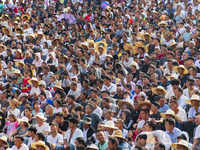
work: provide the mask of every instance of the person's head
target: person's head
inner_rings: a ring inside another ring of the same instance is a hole
[[[73,95],[68,95],[67,98],[67,104],[70,105],[74,103],[75,101],[75,96]]]
[[[145,108],[142,108],[141,110],[141,114],[140,112],[142,120],[147,120],[149,117],[149,109]]]
[[[170,83],[173,89],[174,91],[176,87],[177,88],[179,85],[179,79],[173,79],[173,81],[172,79]]]
[[[114,137],[109,137],[108,142],[108,148],[111,150],[117,150],[118,146],[118,140]]]
[[[9,121],[11,122],[15,122],[17,119],[15,115],[16,114],[10,114],[9,117]]]
[[[50,115],[54,113],[53,112],[54,109],[52,105],[48,105],[45,107],[46,111],[45,110],[46,115]]]
[[[156,102],[152,102],[151,107],[151,109],[153,113],[157,113],[159,111],[160,105],[159,103],[155,101]]]
[[[162,106],[163,108],[163,104],[164,105],[166,100],[164,96],[163,95],[159,95],[161,96],[158,96],[158,102],[161,108]]]
[[[20,149],[22,146],[24,139],[23,137],[17,135],[17,136],[14,137],[14,143],[17,148]]]
[[[50,124],[51,133],[58,133],[59,126],[58,123],[52,122]]]
[[[146,146],[147,135],[145,134],[140,134],[139,136],[138,134],[137,141],[137,145],[142,146],[144,146],[142,147]]]
[[[32,126],[28,128],[28,135],[29,137],[33,137],[35,134],[36,136],[37,130],[34,126]]]
[[[171,100],[170,103],[170,108],[174,111],[176,111],[178,108],[178,102],[175,100]]]
[[[142,86],[138,84],[135,86],[135,93],[138,94],[143,90]]]
[[[179,99],[183,93],[183,89],[179,87],[175,88],[174,92],[175,96]]]
[[[28,117],[32,115],[33,109],[33,108],[29,106],[30,107],[25,107],[24,114],[27,118]]]
[[[87,104],[85,108],[85,113],[90,114],[93,112],[94,108],[92,104]]]
[[[155,150],[165,150],[165,145],[164,144],[159,142],[160,143],[156,143],[154,149]]]
[[[144,127],[143,125],[144,131],[153,131],[157,129],[156,124],[155,123],[151,121],[147,121],[144,125]]]
[[[71,117],[69,120],[69,128],[72,128],[70,129],[77,127],[78,121],[78,119],[74,117]]]
[[[105,140],[105,135],[103,131],[101,130],[97,130],[96,133],[96,137],[99,142],[104,142]]]
[[[55,114],[55,119],[58,124],[62,123],[63,121],[63,113],[59,112]]]
[[[200,112],[199,112],[195,114],[195,122],[198,126],[200,123]]]
[[[112,79],[108,76],[107,75],[104,79],[104,83],[106,86],[110,86],[111,80]]]
[[[111,102],[109,98],[103,98],[102,103],[103,107],[108,109],[110,106]]]
[[[35,142],[42,141],[44,141],[45,137],[44,134],[43,134],[39,132],[36,134],[35,141]]]
[[[75,143],[76,148],[81,145],[84,146],[85,146],[85,141],[83,137],[77,137],[74,143]]]
[[[166,131],[169,131],[173,130],[174,126],[175,128],[175,120],[171,118],[165,120],[165,125]]]

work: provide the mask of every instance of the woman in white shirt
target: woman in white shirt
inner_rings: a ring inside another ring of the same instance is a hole
[[[7,114],[7,118],[8,118],[10,114],[14,114],[17,118],[20,117],[20,111],[17,107],[19,106],[19,101],[18,100],[14,98],[15,99],[10,99],[9,102],[10,106],[9,104],[9,108]]]

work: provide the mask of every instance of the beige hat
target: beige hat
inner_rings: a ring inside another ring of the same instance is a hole
[[[1,44],[0,47],[3,47],[4,51],[8,48],[6,46]]]
[[[20,63],[21,64],[24,66],[25,66],[25,65],[23,61],[16,61],[15,63],[18,67]]]
[[[157,92],[157,90],[162,90],[163,91],[163,95],[164,95],[168,92],[161,86],[157,86],[159,87],[152,88],[152,92],[157,95],[158,95]]]
[[[9,145],[7,141],[7,137],[6,136],[2,136],[0,139],[1,140],[5,142],[7,147],[9,147]]]
[[[39,80],[35,77],[31,77],[33,78],[28,81],[28,82],[32,87],[32,81],[34,81],[38,82],[38,85],[42,84],[39,82],[41,81],[37,81]]]
[[[28,124],[29,127],[30,125],[28,121],[28,118],[26,117],[22,117],[20,120],[18,117],[18,122],[24,122]]]
[[[199,96],[197,95],[192,95],[191,99],[186,100],[185,103],[190,104],[188,105],[192,105],[191,102],[192,100],[195,101],[193,100],[198,101],[200,102]]]
[[[144,104],[150,105],[151,107],[151,102],[149,100],[145,100],[143,101],[139,101],[138,104],[139,108],[140,107]]]
[[[87,39],[88,44],[93,44],[94,46],[94,40]]]
[[[92,144],[88,146],[83,150],[96,149],[94,150],[99,150],[99,148],[94,144]]]
[[[107,46],[108,46],[106,42],[100,41],[98,43],[97,41],[94,45],[94,46],[95,51],[100,51],[97,49],[102,48],[103,48],[103,53],[106,53],[107,51]]]
[[[36,149],[36,146],[39,145],[44,147],[46,149],[44,150],[49,150],[49,148],[45,143],[44,141],[37,141],[39,142],[32,143],[31,146],[32,148]]]
[[[127,139],[123,137],[122,131],[121,130],[117,130],[113,133],[114,134],[108,137],[111,137],[120,138],[126,141],[127,141]]]
[[[188,146],[188,142],[184,140],[181,140],[177,143],[173,143],[172,142],[171,147],[176,150],[178,145],[184,146],[185,147],[189,150],[191,150]]]
[[[20,74],[21,76],[21,73],[19,69],[15,69],[15,71],[11,73],[16,74]]]
[[[22,103],[15,98],[8,100],[16,104],[17,107]]]
[[[134,108],[132,104],[128,101],[124,100],[122,100],[118,102],[118,107],[122,110],[124,108],[122,108],[124,104],[127,105],[129,110],[132,111],[134,110]]]
[[[59,89],[63,90],[63,88],[61,86],[61,82],[57,82],[56,84],[51,87]]]
[[[162,118],[166,119],[166,115],[171,115],[176,119],[174,120],[179,121],[179,119],[175,114],[173,110],[169,109],[164,113],[159,114],[163,117]]]
[[[48,118],[45,118],[43,113],[37,113],[36,117],[38,117],[44,120],[44,121]]]
[[[135,51],[135,47],[131,44],[130,43],[126,43],[124,46],[124,50],[127,51],[129,51],[131,56],[135,55],[137,52]]]
[[[186,66],[180,65],[178,66],[173,67],[173,70],[178,73],[178,68],[180,68],[184,69],[183,75],[184,74],[188,74],[188,70],[184,67]]]
[[[166,22],[162,20],[162,21],[158,23],[158,25],[159,27],[163,25],[166,26],[167,26],[167,23]]]
[[[20,49],[16,49],[15,52],[23,53],[22,52],[22,50]]]
[[[131,64],[131,66],[135,66],[136,68],[137,71],[140,67],[138,66],[138,62],[137,64],[134,60]]]
[[[173,74],[170,76],[166,78],[169,80],[171,80],[171,78],[178,79],[178,75],[177,74]]]
[[[105,127],[114,129],[118,129],[117,126],[116,128],[113,121],[107,121],[105,125],[102,125]]]

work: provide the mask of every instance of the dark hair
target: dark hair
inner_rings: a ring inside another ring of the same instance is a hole
[[[156,146],[158,144],[159,148],[163,149],[164,150],[165,150],[165,146],[164,143],[159,142],[159,143],[156,143]]]
[[[183,94],[183,89],[180,87],[178,87],[174,90],[177,90]]]
[[[180,135],[176,138],[178,139],[182,139],[187,141],[187,139],[185,135],[183,134]]]
[[[119,143],[118,145],[118,140],[114,137],[109,137],[108,141],[109,140],[114,146],[115,143],[116,147],[118,147]]]
[[[149,80],[150,80],[150,77],[148,75],[144,75],[143,78],[145,78]]]
[[[143,89],[141,85],[139,84],[136,85],[138,88],[139,89],[142,91]]]
[[[83,137],[77,137],[76,139],[80,144],[85,145],[85,141]]]
[[[59,112],[54,115],[56,116],[63,117],[63,113],[61,112]]]
[[[69,119],[69,123],[70,122],[74,124],[78,124],[78,119],[74,117],[72,117]]]
[[[89,103],[89,104],[86,105],[89,106],[92,110],[93,111],[94,110],[94,106],[93,105]]]
[[[141,146],[137,145],[134,147],[137,148],[139,150],[143,150],[143,148]]]
[[[66,96],[74,100],[75,102],[75,96],[73,95],[70,95]]]
[[[165,122],[168,122],[171,126],[172,124],[174,128],[176,122],[175,121],[174,119],[170,118],[168,120],[167,118]]]
[[[178,79],[174,79],[172,80],[171,80],[170,84],[173,85],[179,85],[179,80]]]
[[[146,140],[147,139],[147,135],[145,134],[141,134],[137,136],[139,137],[138,138]]]
[[[103,100],[105,100],[107,102],[111,102],[109,98],[103,98]]]
[[[35,135],[37,133],[37,129],[33,126],[32,126],[28,128],[28,131],[33,132],[34,132]]]
[[[28,111],[33,111],[33,108],[29,106],[30,107],[26,107],[24,108],[30,110]]]
[[[162,95],[159,95],[157,99],[158,101],[163,98],[166,98]]]
[[[156,124],[155,123],[151,121],[147,121],[144,125],[146,124],[150,125],[148,126],[151,127],[153,131],[156,130],[157,130]]]
[[[152,102],[152,104],[158,107],[158,110],[160,108],[160,104],[156,101]]]
[[[39,140],[44,141],[45,137],[44,134],[43,134],[39,132],[40,133],[35,134],[38,136]]]
[[[145,112],[145,114],[149,114],[149,109],[147,108],[143,108],[140,110]]]
[[[107,77],[103,78],[109,81],[111,81],[111,78],[109,76],[105,76]]]

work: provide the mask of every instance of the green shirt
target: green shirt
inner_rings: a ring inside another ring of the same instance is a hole
[[[97,141],[96,145],[98,146],[99,150],[105,150],[108,146],[108,140],[105,140],[105,142],[102,146],[99,141],[98,143]]]

